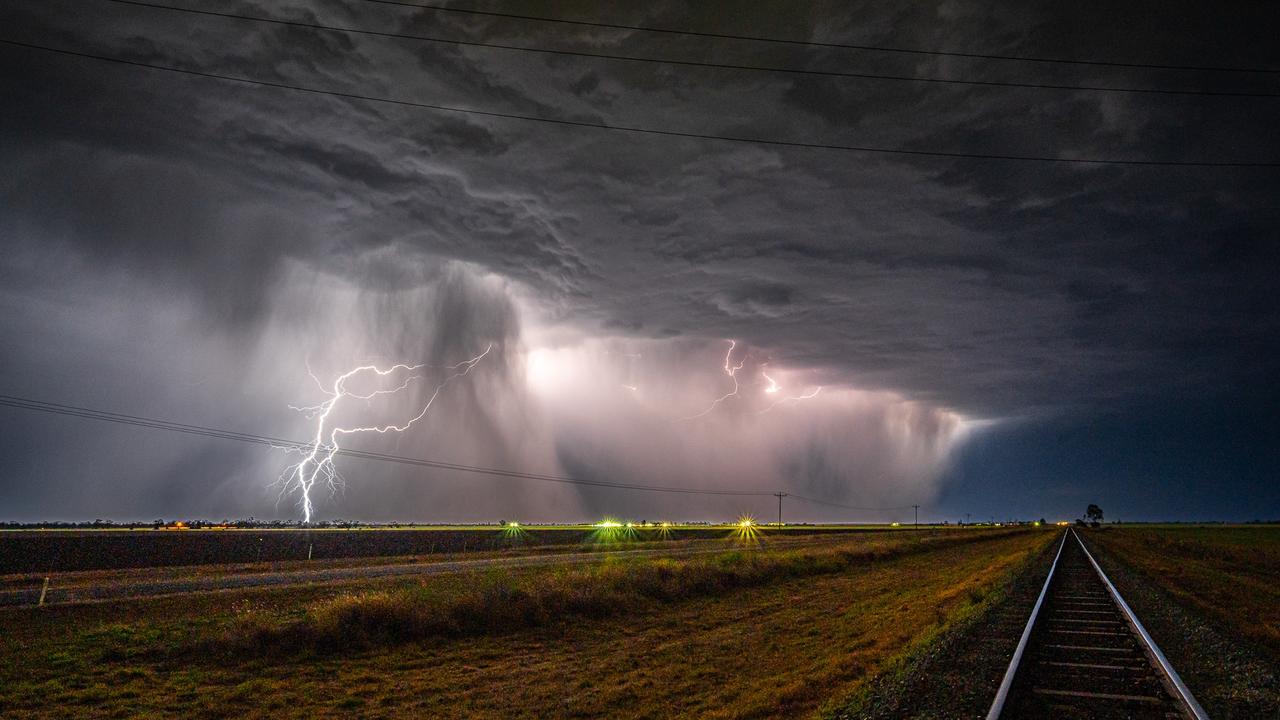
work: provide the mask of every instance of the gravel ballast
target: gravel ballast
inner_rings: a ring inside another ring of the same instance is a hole
[[[1081,533],[1090,551],[1193,694],[1211,718],[1218,720],[1280,718],[1280,670],[1263,652],[1246,641],[1230,637],[1201,615],[1181,606],[1153,583],[1125,564],[1099,542],[1090,542],[1090,534],[1104,530]]]

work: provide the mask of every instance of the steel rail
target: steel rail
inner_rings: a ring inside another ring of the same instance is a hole
[[[1066,532],[1037,601],[1034,607],[987,716],[987,720],[998,720],[1003,710],[1043,603],[1055,574],[1068,535],[1074,537],[1097,575],[1107,589],[1108,593],[1138,636],[1151,657],[1176,691],[1176,698],[1196,720],[1208,720],[1209,717],[1177,673],[1092,555],[1078,534],[1070,527]]]
[[[1121,609],[1161,669],[1174,686],[1182,701],[1197,720],[1208,720],[1209,717],[1141,623],[1101,568],[1078,535],[1070,531],[1076,538],[1090,563],[1107,588],[1112,598]]]
[[[1064,534],[1048,574],[1035,604],[995,697],[987,715],[987,720],[997,720],[1000,716],[1007,698],[1042,605],[1053,578],[1070,530]]]

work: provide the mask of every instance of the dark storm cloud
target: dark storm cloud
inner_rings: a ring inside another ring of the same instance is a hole
[[[726,294],[726,299],[731,303],[749,303],[767,306],[783,307],[792,303],[797,293],[794,287],[778,283],[762,282],[745,282],[730,288]]]
[[[5,237],[5,369],[31,394],[77,397],[76,382],[58,385],[36,370],[50,357],[24,345],[36,308],[140,294],[212,337],[254,338],[278,325],[282,296],[305,306],[298,277],[334,278],[372,296],[443,283],[442,303],[427,313],[395,306],[403,333],[438,362],[475,350],[476,335],[516,338],[511,311],[479,301],[446,267],[455,260],[509,279],[546,322],[637,338],[737,338],[782,365],[807,370],[827,383],[893,391],[973,416],[999,418],[1093,412],[1120,404],[1245,395],[1277,371],[1275,289],[1280,178],[1274,171],[1127,168],[919,159],[776,148],[548,126],[250,87],[4,48],[1,236]],[[552,118],[793,140],[986,153],[1172,159],[1276,160],[1275,100],[984,88],[792,76],[541,56],[198,17],[105,3],[56,1],[5,8],[4,25],[14,38],[278,82]],[[1027,3],[992,10],[955,4],[882,2],[839,9],[656,4],[593,10],[611,21],[909,47],[1159,62],[1211,58],[1219,64],[1280,65],[1264,18],[1191,5],[1160,13]],[[1220,74],[1052,66],[769,46],[524,23],[341,2],[245,3],[219,5],[233,11],[420,34],[719,61],[1055,83],[1275,89],[1263,81]],[[96,371],[95,386],[134,388],[128,367]],[[61,356],[68,367],[95,367],[87,344]],[[550,5],[521,12],[580,17],[583,10]],[[123,325],[144,320],[110,307],[94,310]],[[823,477],[823,458],[800,459],[796,467]],[[48,322],[81,323],[71,310]],[[51,338],[74,336],[50,325]]]

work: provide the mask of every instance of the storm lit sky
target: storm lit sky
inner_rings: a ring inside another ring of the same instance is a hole
[[[787,520],[910,521],[916,503],[922,520],[1072,518],[1095,502],[1113,519],[1280,518],[1280,361],[1280,169],[1056,163],[861,152],[628,132],[498,117],[502,114],[695,134],[958,154],[1171,161],[1280,163],[1280,99],[896,81],[604,59],[340,32],[95,0],[17,0],[0,8],[0,39],[140,63],[488,113],[463,113],[239,83],[0,44],[0,394],[301,441],[316,434],[315,407],[340,375],[360,365],[423,365],[416,371],[354,377],[351,392],[401,391],[339,401],[332,425],[402,423],[432,404],[405,432],[344,434],[342,446],[406,457],[606,482],[801,495],[786,502]],[[467,3],[450,6],[544,17],[828,43],[1160,65],[1280,68],[1280,49],[1264,4],[1137,7],[1030,2],[994,9],[955,3]],[[0,407],[0,520],[300,517],[298,488],[277,482],[298,456],[258,445]],[[699,37],[446,12],[364,0],[157,0],[157,4],[417,36],[669,60],[997,82],[1279,94],[1280,75],[983,59]],[[341,486],[312,488],[316,519],[432,521],[671,519],[773,518],[777,500],[765,496],[654,493],[481,475],[340,456]],[[448,368],[486,352],[464,376]]]

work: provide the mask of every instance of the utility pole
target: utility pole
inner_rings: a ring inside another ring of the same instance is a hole
[[[919,505],[914,503],[913,507],[915,515],[915,519],[914,524],[918,530],[918,511]]]
[[[778,498],[778,519],[777,523],[779,526],[783,526],[782,517],[782,499],[788,494],[783,492],[772,493],[773,495]]]

